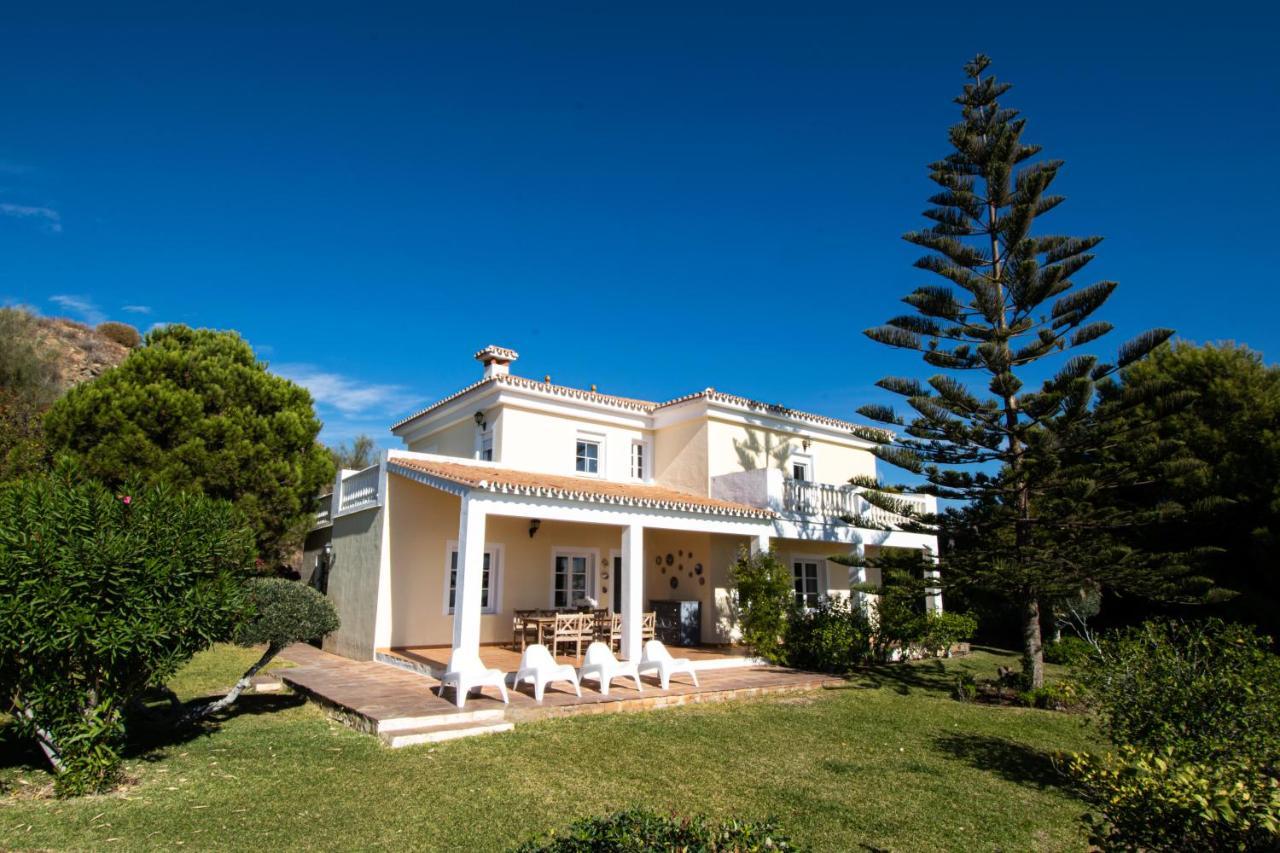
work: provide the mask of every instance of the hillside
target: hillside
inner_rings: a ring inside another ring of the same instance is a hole
[[[65,318],[36,317],[38,339],[54,353],[60,389],[65,390],[73,386],[93,379],[122,362],[130,352],[129,348],[108,338],[91,327]]]

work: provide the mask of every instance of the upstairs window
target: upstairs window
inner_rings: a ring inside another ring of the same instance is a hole
[[[646,445],[642,442],[633,442],[631,450],[631,475],[634,479],[641,480],[646,479]]]
[[[802,461],[792,461],[792,479],[802,482],[806,482],[810,480],[809,463]]]
[[[575,470],[580,473],[599,474],[600,450],[600,442],[580,438],[576,444]]]
[[[491,428],[483,432],[481,436],[481,440],[479,458],[483,461],[493,461],[493,432]]]

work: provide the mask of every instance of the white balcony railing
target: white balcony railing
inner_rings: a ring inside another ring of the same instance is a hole
[[[381,465],[374,465],[360,471],[345,470],[340,473],[335,484],[332,507],[332,517],[336,518],[369,507],[378,506],[380,502],[379,488],[381,483]]]
[[[713,477],[713,496],[771,509],[784,515],[826,519],[861,517],[878,527],[898,528],[907,520],[904,516],[873,505],[861,493],[861,489],[852,486],[801,481],[788,478],[778,469],[758,469]],[[910,505],[917,514],[936,513],[936,499],[920,495],[892,495],[893,499]]]

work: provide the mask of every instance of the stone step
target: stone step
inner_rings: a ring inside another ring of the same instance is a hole
[[[509,722],[495,722],[481,721],[451,725],[447,727],[437,725],[420,728],[380,732],[380,737],[390,748],[398,748],[429,743],[434,743],[467,737],[511,731],[515,725]]]
[[[484,709],[480,710],[461,711],[418,716],[395,717],[378,720],[376,727],[378,734],[433,728],[453,727],[457,725],[476,723],[490,723],[503,720],[505,716],[505,709]]]

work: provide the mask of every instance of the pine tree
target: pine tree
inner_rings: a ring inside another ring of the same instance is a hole
[[[924,483],[909,490],[965,503],[965,509],[948,517],[911,518],[914,528],[939,530],[939,524],[969,532],[968,547],[943,558],[942,571],[998,591],[1020,605],[1024,627],[1024,674],[1032,687],[1043,684],[1040,601],[1069,593],[1083,582],[1106,583],[1151,594],[1167,594],[1166,584],[1151,581],[1163,569],[1172,578],[1175,569],[1127,546],[1114,532],[1178,507],[1102,508],[1098,494],[1137,487],[1138,474],[1132,466],[1098,466],[1097,449],[1124,438],[1108,427],[1119,409],[1132,410],[1138,397],[1157,408],[1178,403],[1178,394],[1157,383],[1137,389],[1103,410],[1096,405],[1095,387],[1172,336],[1171,329],[1151,330],[1122,345],[1114,364],[1071,352],[1109,333],[1112,325],[1092,318],[1117,286],[1109,280],[1078,287],[1073,279],[1092,259],[1100,238],[1032,234],[1038,219],[1065,200],[1049,191],[1063,162],[1035,159],[1041,148],[1022,141],[1025,119],[999,102],[1010,86],[985,73],[991,61],[981,54],[964,67],[968,80],[957,100],[963,119],[950,129],[951,154],[930,165],[931,178],[940,188],[925,213],[932,227],[904,235],[907,241],[928,251],[915,265],[946,282],[920,287],[903,299],[913,310],[865,333],[872,339],[892,347],[920,352],[927,365],[943,371],[925,381],[890,376],[877,385],[904,398],[913,413],[907,421],[890,406],[864,406],[859,413],[891,429],[865,428],[859,434],[877,443],[876,456],[923,479]],[[1065,364],[1037,390],[1023,390],[1028,374],[1046,372],[1042,360],[1064,353]],[[884,488],[866,494],[872,504],[911,516],[909,507]],[[961,377],[975,374],[987,383],[985,395]],[[1163,448],[1144,444],[1149,456],[1162,456]]]

